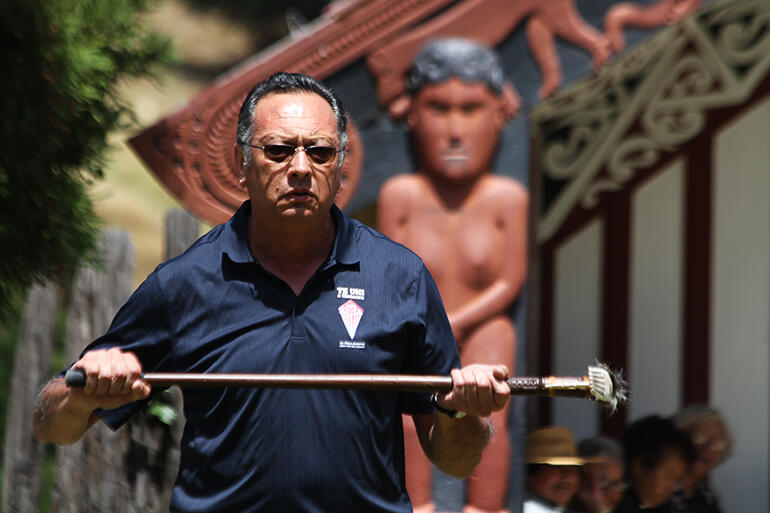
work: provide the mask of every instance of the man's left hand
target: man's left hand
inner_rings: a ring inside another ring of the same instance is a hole
[[[494,412],[504,408],[510,397],[510,389],[505,381],[509,376],[509,369],[503,365],[490,365],[474,364],[458,369],[451,370],[453,389],[448,393],[438,395],[438,405],[447,409],[465,413],[471,416],[488,417]]]

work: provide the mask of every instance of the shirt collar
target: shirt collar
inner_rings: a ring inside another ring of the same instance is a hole
[[[360,257],[357,244],[355,227],[353,221],[342,213],[342,212],[336,205],[332,205],[331,213],[337,230],[334,244],[330,255],[329,262],[330,265],[337,263],[348,265],[354,264],[360,262]]]
[[[226,224],[225,229],[225,238],[223,251],[233,263],[253,263],[256,261],[251,254],[248,243],[248,219],[251,212],[250,200],[246,200]],[[336,227],[336,235],[332,250],[329,258],[328,265],[338,263],[346,265],[354,264],[360,261],[355,232],[354,224],[336,205],[332,205],[331,213]]]
[[[224,227],[224,238],[223,251],[233,263],[252,263],[255,261],[249,249],[248,240],[248,219],[251,212],[251,205],[249,199],[242,204],[231,218],[226,223]]]

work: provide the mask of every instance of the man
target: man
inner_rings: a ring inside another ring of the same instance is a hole
[[[627,486],[623,479],[624,475],[625,464],[622,446],[614,439],[600,436],[583,439],[576,448],[579,456],[588,460],[582,467],[580,483],[577,493],[572,502],[572,508],[581,513],[608,513],[614,509],[622,498]]]
[[[528,194],[516,180],[491,173],[501,131],[507,119],[502,69],[496,55],[489,49],[462,38],[430,41],[418,54],[406,81],[411,99],[407,120],[418,168],[416,173],[397,175],[384,184],[379,199],[378,222],[382,232],[412,249],[423,259],[438,285],[464,364],[500,362],[513,369],[516,338],[515,329],[507,311],[520,291],[526,271]],[[510,444],[507,429],[507,408],[492,415],[496,435],[467,485],[466,513],[504,511],[510,461]],[[407,429],[407,486],[418,511],[431,511],[430,465],[421,453],[416,437]]]
[[[620,513],[670,513],[673,505],[667,502],[684,477],[687,469],[694,460],[695,451],[688,435],[676,427],[670,419],[654,415],[650,415],[635,421],[627,427],[623,437],[624,450],[626,461],[626,476],[629,486],[621,500],[613,511]]]
[[[432,416],[421,415],[417,430],[426,453],[437,466],[458,477],[471,473],[491,431],[484,417],[505,407],[509,396],[505,366],[460,366],[451,331],[432,279],[416,255],[344,215],[334,206],[346,144],[346,120],[341,103],[333,92],[308,76],[280,73],[253,87],[241,108],[235,157],[250,198],[226,224],[215,227],[182,255],[156,268],[118,313],[107,334],[93,342],[73,366],[86,372],[85,389],[70,389],[57,377],[43,390],[35,417],[35,432],[42,441],[74,443],[99,419],[116,429],[154,392],[140,376],[141,371],[308,373],[411,373],[452,374],[454,389],[432,399],[437,409]],[[186,424],[182,440],[179,475],[170,501],[173,512],[321,512],[338,511],[405,512],[411,508],[404,485],[401,413],[424,414],[434,410],[424,395],[334,390],[221,389],[184,389]]]
[[[708,478],[712,471],[731,454],[732,438],[726,423],[719,411],[704,405],[693,404],[686,407],[675,414],[672,419],[675,426],[686,433],[692,442],[695,453],[695,459],[687,468],[679,487],[675,490],[670,499],[672,512],[722,513],[717,497],[711,489]]]
[[[546,427],[534,431],[528,436],[526,451],[527,475],[526,482],[528,494],[523,507],[523,513],[555,513],[570,512],[566,508],[578,490],[579,480],[579,468],[585,463],[584,459],[578,456],[572,433],[568,429],[561,427]]]

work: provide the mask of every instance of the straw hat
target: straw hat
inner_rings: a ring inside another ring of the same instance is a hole
[[[588,461],[584,458],[578,457],[573,435],[568,429],[561,427],[546,427],[534,431],[527,437],[526,456],[526,462],[534,464],[563,465],[582,465]]]

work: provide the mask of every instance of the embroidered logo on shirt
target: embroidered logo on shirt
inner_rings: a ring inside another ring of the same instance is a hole
[[[343,340],[339,341],[339,347],[341,348],[356,349],[365,349],[366,345],[366,343],[365,342],[353,341],[341,341]]]
[[[361,288],[345,287],[337,287],[337,298],[347,299],[364,300],[365,298],[365,289]]]
[[[339,313],[349,335],[352,341],[355,337],[356,331],[364,311],[362,307],[352,300],[348,300],[338,308]]]

